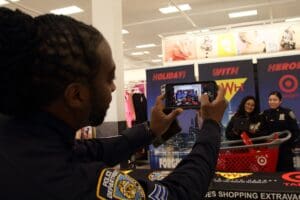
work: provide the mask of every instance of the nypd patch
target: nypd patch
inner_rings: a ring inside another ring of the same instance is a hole
[[[155,188],[154,189],[148,196],[149,199],[152,200],[167,200],[168,196],[168,190],[165,186],[157,184],[155,184]]]
[[[105,200],[110,200],[108,199],[115,200],[142,200],[146,199],[145,197],[145,193],[143,189],[139,183],[134,179],[128,175],[118,170],[112,169],[103,169],[99,177],[97,186],[96,195],[98,199]]]

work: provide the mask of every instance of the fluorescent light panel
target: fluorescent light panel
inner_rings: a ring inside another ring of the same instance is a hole
[[[200,30],[196,30],[194,31],[189,31],[185,33],[187,34],[196,34],[200,33]]]
[[[211,30],[209,29],[202,29],[201,31],[202,33],[209,32]]]
[[[76,6],[70,6],[68,7],[61,8],[53,10],[52,10],[49,12],[55,14],[60,15],[68,15],[77,13],[82,12],[84,11],[80,8]]]
[[[146,48],[155,47],[156,45],[152,43],[149,44],[137,45],[136,48]]]
[[[203,29],[199,30],[191,31],[186,32],[186,34],[196,34],[208,32],[211,30],[208,29]]]
[[[159,11],[164,14],[174,13],[175,12],[179,12],[179,10],[174,6],[169,6],[167,7],[159,8]],[[182,11],[192,10],[191,9],[191,8],[189,4],[182,4],[178,5],[178,8]]]
[[[128,34],[129,33],[128,30],[124,29],[122,29],[122,34]]]
[[[289,22],[300,21],[300,17],[295,17],[297,18],[291,18],[284,20],[287,22]]]
[[[252,16],[257,15],[257,10],[247,10],[249,11],[234,12],[228,14],[229,16],[229,18],[237,18],[241,17]]]
[[[0,0],[0,5],[10,4],[9,3],[9,2],[4,0]],[[20,0],[10,0],[13,2],[18,2]]]
[[[157,63],[163,61],[160,59],[152,59],[153,64],[154,63]]]
[[[144,55],[149,54],[151,53],[148,51],[141,51],[139,52],[132,52],[131,55],[136,56]]]

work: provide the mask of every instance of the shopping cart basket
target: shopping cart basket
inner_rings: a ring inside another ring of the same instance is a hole
[[[290,131],[284,131],[280,132],[277,132],[267,136],[252,138],[250,144],[245,145],[243,140],[238,140],[226,141],[222,142],[218,159],[217,164],[216,170],[220,171],[237,172],[275,172],[278,158],[278,153],[280,144],[290,139],[291,135]]]

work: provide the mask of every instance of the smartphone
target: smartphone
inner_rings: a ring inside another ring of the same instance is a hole
[[[162,86],[161,87],[161,93],[165,94],[165,108],[168,109],[174,109],[180,107],[184,109],[200,109],[201,104],[200,103],[200,97],[201,95],[206,93],[208,96],[210,101],[212,101],[216,98],[218,89],[217,85],[215,81],[199,81],[201,82],[183,83],[166,84]]]

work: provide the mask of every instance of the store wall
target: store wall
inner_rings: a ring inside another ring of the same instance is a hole
[[[109,1],[105,0],[92,0],[92,22],[93,26],[97,28],[104,36],[110,45],[112,52],[113,58],[115,62],[116,68],[115,73],[116,77],[115,82],[117,89],[112,95],[112,101],[106,115],[105,121],[101,126],[97,127],[97,136],[109,136],[116,135],[122,130],[126,128],[125,117],[124,97],[123,88],[124,82],[123,75],[123,53],[122,36],[121,32],[122,28],[122,1],[120,0]]]

